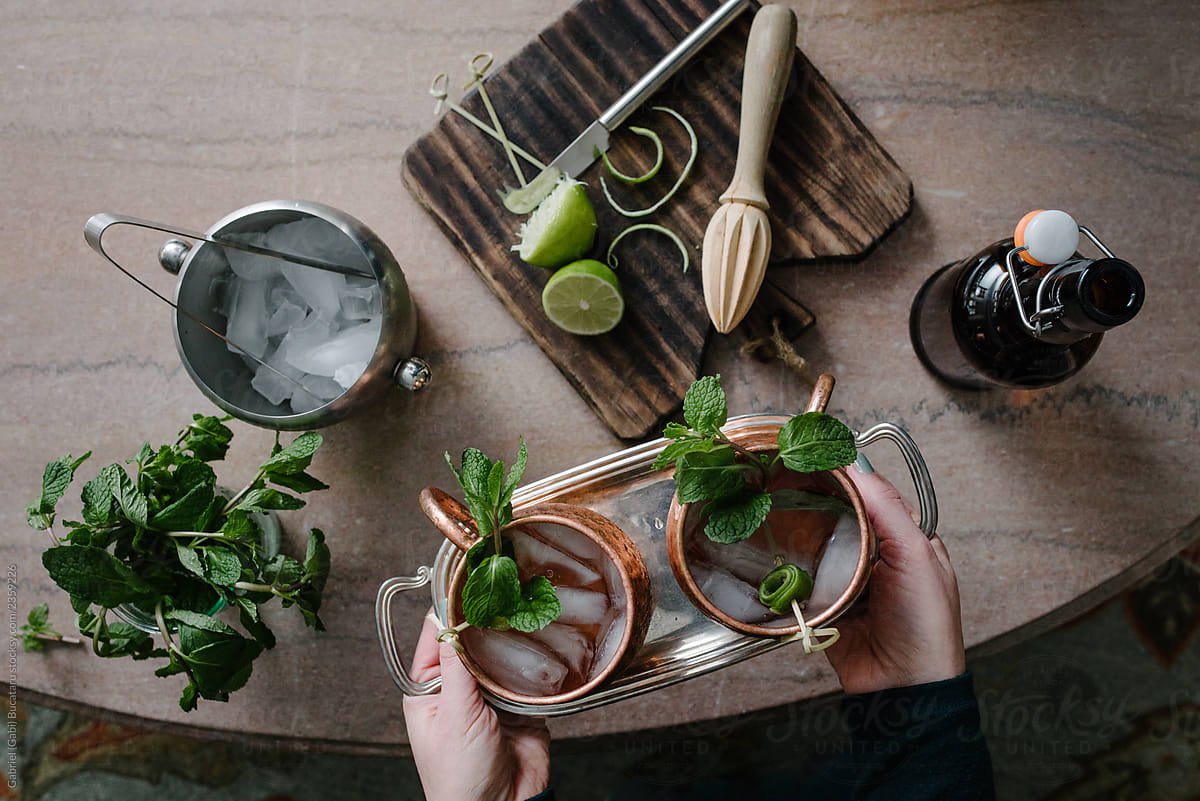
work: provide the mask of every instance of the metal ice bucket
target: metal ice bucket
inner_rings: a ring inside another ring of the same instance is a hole
[[[318,218],[340,230],[362,254],[381,290],[382,320],[380,337],[364,373],[338,397],[306,412],[296,414],[285,404],[273,404],[250,388],[253,373],[240,356],[227,348],[226,343],[212,332],[225,332],[226,318],[213,307],[212,288],[215,282],[224,281],[230,270],[220,246],[200,240],[191,245],[175,238],[164,243],[158,259],[166,271],[179,275],[175,291],[174,336],[182,364],[201,391],[218,406],[235,417],[263,427],[286,430],[309,429],[329,425],[343,419],[380,396],[392,384],[414,391],[422,389],[431,378],[429,365],[412,355],[417,329],[417,316],[402,270],[388,247],[364,224],[348,214],[315,201],[279,200],[255,203],[230,213],[204,232],[206,237],[219,239],[232,234],[261,233],[274,226],[306,218]],[[105,229],[116,224],[128,224],[171,232],[175,229],[109,214],[97,214],[85,225],[85,238],[99,252],[111,260],[99,243]]]

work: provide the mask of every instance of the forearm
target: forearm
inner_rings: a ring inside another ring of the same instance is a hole
[[[990,758],[980,728],[980,715],[970,675],[966,674],[945,681],[846,697],[842,711],[851,733],[854,756],[850,761],[855,799],[862,801],[931,801],[938,798],[956,801],[993,801],[994,790]]]

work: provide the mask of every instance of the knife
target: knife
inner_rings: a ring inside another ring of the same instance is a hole
[[[598,158],[598,154],[609,150],[609,136],[643,103],[651,96],[685,63],[699,50],[726,27],[737,15],[749,5],[749,0],[728,0],[691,33],[593,122],[563,151],[549,165],[558,168],[572,178],[576,178]]]

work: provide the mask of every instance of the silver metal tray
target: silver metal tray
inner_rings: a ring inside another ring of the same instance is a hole
[[[626,668],[596,690],[581,698],[553,705],[533,705],[511,702],[485,692],[490,703],[499,709],[542,717],[566,715],[624,700],[718,670],[787,644],[776,638],[749,637],[705,617],[680,591],[667,560],[665,521],[675,487],[671,470],[653,470],[653,462],[668,440],[658,439],[572,468],[519,489],[513,497],[514,510],[546,501],[583,505],[609,518],[629,535],[644,557],[650,574],[655,606],[645,641]],[[446,540],[437,553],[432,567],[420,566],[413,577],[392,577],[381,583],[376,602],[377,627],[384,658],[393,680],[405,695],[428,695],[440,689],[440,678],[418,683],[409,676],[396,645],[390,605],[396,594],[430,585],[434,607],[440,619],[445,620],[449,582],[463,553]],[[882,423],[855,437],[858,448],[886,439],[899,447],[916,486],[922,530],[930,537],[938,526],[936,498],[923,457],[910,435],[894,424]],[[789,417],[781,415],[750,415],[734,418],[724,427],[727,432],[776,431]],[[869,462],[860,454],[861,464],[869,470]]]

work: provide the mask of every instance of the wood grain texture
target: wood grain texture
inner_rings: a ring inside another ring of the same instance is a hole
[[[500,146],[455,115],[448,114],[405,153],[404,183],[614,434],[627,439],[643,438],[680,405],[684,392],[698,374],[711,327],[704,306],[698,269],[681,275],[677,248],[663,236],[637,234],[622,242],[619,272],[628,306],[622,323],[611,333],[586,339],[565,333],[546,320],[539,297],[550,272],[522,263],[510,249],[522,219],[505,211],[495,190],[516,182]],[[861,256],[909,213],[911,182],[801,53],[797,55],[771,150],[766,182],[774,240],[772,262]],[[510,138],[547,163],[718,5],[717,0],[582,0],[486,80],[487,91]],[[627,209],[647,207],[673,183],[688,153],[687,135],[673,119],[651,107],[664,104],[682,113],[696,129],[700,151],[691,177],[669,205],[646,219],[678,231],[697,261],[705,226],[731,176],[737,148],[742,64],[752,14],[745,13],[683,68],[628,124],[653,128],[662,136],[669,156],[659,178],[636,187],[614,186],[614,193]],[[592,255],[602,259],[611,240],[631,222],[610,208],[599,190],[600,164],[593,165],[583,176],[597,211],[600,232]],[[645,140],[618,130],[612,138],[610,157],[625,170],[650,166]],[[462,104],[482,119],[487,113],[475,91]]]

